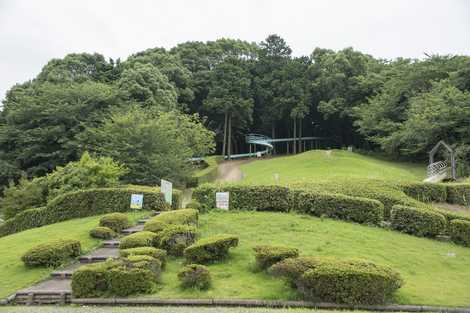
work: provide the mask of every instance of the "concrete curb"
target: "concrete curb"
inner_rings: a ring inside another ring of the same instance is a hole
[[[16,296],[16,294],[13,294],[4,299],[0,299],[0,305],[7,305],[11,303],[12,303]]]
[[[161,299],[143,298],[139,299],[133,298],[116,298],[76,299],[72,298],[71,301],[72,304],[84,305],[127,305],[131,306],[135,305],[166,306],[209,306],[232,307],[254,307],[277,308],[306,308],[340,310],[358,310],[388,312],[436,312],[441,313],[445,312],[452,313],[470,313],[470,307],[449,307],[421,305],[400,305],[396,304],[384,305],[353,305],[329,303],[317,303],[305,301],[258,300],[244,299]]]

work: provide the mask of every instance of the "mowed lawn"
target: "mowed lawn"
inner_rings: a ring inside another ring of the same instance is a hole
[[[21,256],[29,249],[36,245],[58,239],[75,239],[81,242],[82,249],[85,253],[98,246],[101,241],[89,237],[89,231],[98,224],[102,215],[85,218],[76,219],[46,226],[32,229],[0,238],[0,298],[4,298],[18,290],[28,286],[49,276],[53,269],[43,267],[29,268],[24,265],[21,260]],[[148,214],[148,212],[140,212],[138,213],[128,213],[130,220],[134,222],[143,216]]]
[[[231,252],[231,257],[223,263],[209,265],[213,280],[213,285],[208,291],[182,290],[177,279],[177,273],[183,265],[183,259],[172,259],[163,273],[161,286],[155,293],[147,296],[163,298],[240,298],[263,299],[299,299],[299,295],[285,283],[262,272],[254,272],[254,256],[252,248],[257,245],[285,245],[298,248],[304,256],[334,256],[342,258],[359,258],[371,260],[379,264],[388,265],[399,271],[405,280],[405,284],[397,293],[396,302],[403,304],[423,304],[461,306],[470,306],[470,249],[445,242],[415,237],[388,230],[328,219],[286,213],[264,212],[213,212],[201,215],[199,227],[202,237],[223,233],[239,235],[241,244]]]
[[[342,179],[353,178],[363,178],[380,179],[398,181],[419,181],[425,178],[426,165],[410,163],[388,161],[376,158],[342,150],[332,150],[328,152],[325,150],[315,150],[296,155],[288,156],[276,157],[268,159],[258,160],[242,165],[241,169],[244,175],[243,183],[256,184],[271,184],[275,183],[274,174],[279,174],[279,183],[294,183],[311,182],[315,180],[330,179],[337,177]]]

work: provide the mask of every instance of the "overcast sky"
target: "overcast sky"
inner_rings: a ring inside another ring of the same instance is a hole
[[[317,46],[336,50],[350,46],[375,56],[385,58],[406,57],[423,58],[425,52],[429,54],[470,54],[470,0],[286,0],[282,1],[268,0],[160,0],[156,1],[80,0],[29,0],[0,0],[0,100],[4,97],[6,90],[16,83],[26,81],[35,77],[48,60],[61,57],[72,52],[98,52],[108,57],[125,59],[129,54],[152,47],[161,46],[169,48],[181,42],[195,40],[204,41],[227,37],[259,42],[272,33],[280,34],[293,49],[295,55],[307,55]]]

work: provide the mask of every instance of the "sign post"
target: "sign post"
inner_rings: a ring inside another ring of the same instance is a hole
[[[169,181],[162,179],[161,180],[161,191],[164,195],[165,201],[166,202],[171,205],[172,205],[172,183]]]
[[[143,205],[143,194],[133,194],[131,195],[130,208],[133,209],[142,209]]]
[[[229,210],[229,192],[217,192],[216,195],[216,208],[225,210]]]

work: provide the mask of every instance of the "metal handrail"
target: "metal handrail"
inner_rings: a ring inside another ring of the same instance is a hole
[[[448,165],[446,161],[439,161],[431,164],[427,167],[427,176],[429,177],[437,175],[444,174],[448,169]]]

